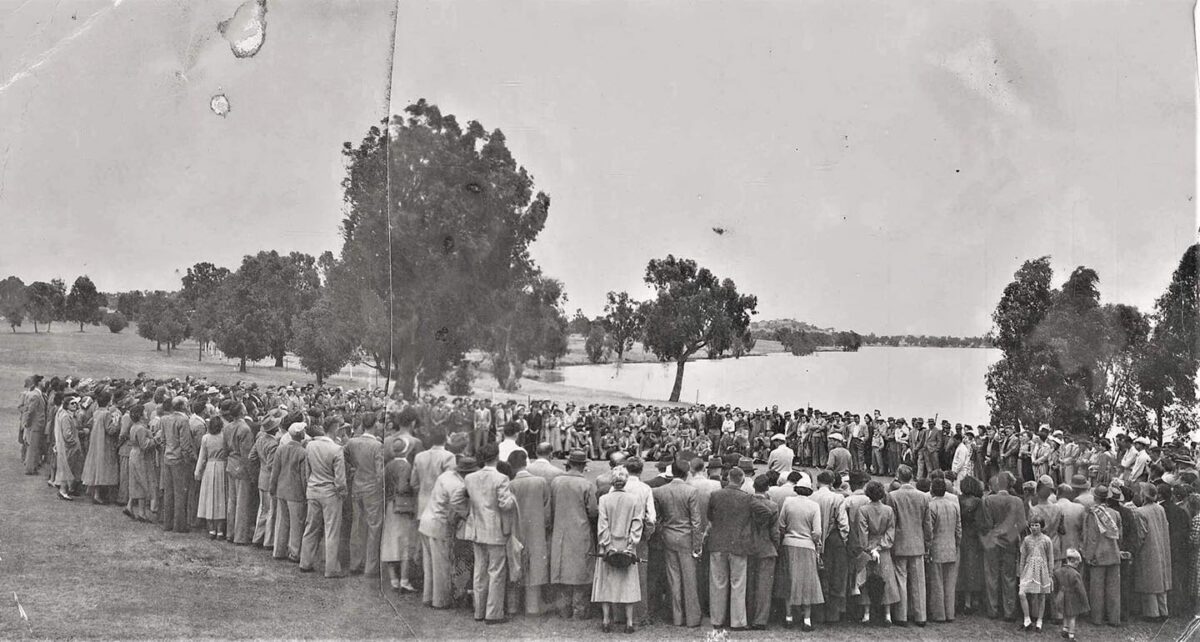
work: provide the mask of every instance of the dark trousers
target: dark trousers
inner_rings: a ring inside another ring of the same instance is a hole
[[[187,515],[189,482],[190,476],[186,462],[166,463],[162,477],[164,484],[163,490],[162,523],[164,531],[189,532],[190,527]]]
[[[26,433],[26,439],[27,445],[25,450],[24,467],[25,473],[31,475],[36,473],[42,463],[43,453],[45,442],[45,432],[30,432]]]
[[[1018,550],[997,548],[984,549],[985,594],[989,618],[1001,615],[1001,606],[1003,616],[1007,618],[1016,617],[1017,572]]]
[[[776,557],[749,557],[748,572],[747,611],[751,626],[766,626],[770,615],[772,594],[776,565]]]

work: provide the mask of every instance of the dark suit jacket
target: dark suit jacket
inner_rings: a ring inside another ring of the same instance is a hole
[[[985,549],[999,548],[1013,550],[1020,546],[1022,533],[1027,526],[1027,521],[1024,504],[1021,498],[1011,495],[1005,490],[983,497],[979,517],[981,540]]]
[[[707,517],[710,524],[708,546],[709,552],[723,552],[738,555],[748,555],[751,533],[751,520],[752,496],[739,488],[725,487],[713,492],[708,498]]]

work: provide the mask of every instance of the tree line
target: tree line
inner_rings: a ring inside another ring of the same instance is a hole
[[[84,331],[85,325],[97,325],[103,322],[114,333],[119,332],[127,326],[127,320],[121,315],[108,311],[109,302],[107,296],[97,291],[96,286],[88,276],[84,275],[75,279],[69,292],[63,279],[55,278],[48,282],[38,281],[26,285],[18,276],[9,276],[0,282],[0,312],[13,333],[27,321],[33,324],[35,334],[43,328],[50,333],[54,321],[78,323],[80,332]]]
[[[561,282],[544,274],[529,251],[547,221],[551,197],[536,188],[532,175],[513,158],[501,129],[487,130],[476,120],[464,124],[422,99],[370,129],[359,143],[344,142],[342,250],[319,256],[266,250],[245,257],[236,270],[201,261],[188,268],[177,291],[132,291],[115,294],[113,318],[136,321],[138,334],[170,353],[187,339],[197,340],[199,360],[210,345],[246,369],[248,363],[271,357],[279,368],[289,352],[320,382],[352,362],[366,364],[381,374],[386,384],[410,399],[417,388],[445,380],[453,394],[469,394],[472,376],[468,356],[483,354],[500,386],[514,390],[528,361],[555,361],[567,353],[570,323],[562,309],[568,298]],[[756,300],[690,260],[670,256],[649,261],[644,279],[658,290],[656,299],[635,305],[638,317],[622,322],[620,346],[629,346],[635,333],[661,359],[678,363],[673,399],[678,399],[684,361],[701,349],[712,355],[744,348]],[[40,324],[63,319],[97,323],[101,297],[85,276],[68,295],[61,281],[18,288],[8,280],[0,287],[0,311],[16,326],[27,316]]]
[[[1200,243],[1186,249],[1165,292],[1156,300],[1153,312],[1146,313],[1126,304],[1101,303],[1098,273],[1084,266],[1077,267],[1058,288],[1053,287],[1053,273],[1047,256],[1026,261],[1005,289],[993,315],[995,343],[1004,356],[988,370],[987,387],[993,423],[1029,428],[1048,423],[1069,433],[1100,436],[1115,426],[1134,434],[1152,436],[1163,442],[1165,425],[1174,426],[1180,436],[1195,427],[1196,375],[1200,365],[1200,311],[1197,272],[1200,250]]]

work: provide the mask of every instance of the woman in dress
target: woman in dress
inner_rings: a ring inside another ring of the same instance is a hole
[[[138,521],[151,521],[148,506],[151,496],[151,486],[149,480],[149,471],[145,461],[154,457],[155,445],[144,420],[144,405],[136,404],[130,407],[128,415],[130,423],[128,431],[128,494],[127,505],[123,512],[127,516]]]
[[[1024,623],[1019,630],[1041,632],[1042,628],[1045,602],[1047,595],[1052,594],[1053,586],[1051,571],[1054,556],[1052,541],[1041,531],[1045,526],[1044,518],[1035,514],[1029,519],[1029,533],[1021,543],[1019,565],[1020,570],[1018,595],[1024,616]]]
[[[863,551],[870,557],[860,591],[871,600],[871,605],[882,606],[885,626],[891,624],[891,605],[900,602],[899,587],[891,554],[895,533],[895,521],[894,508],[882,502],[886,495],[883,485],[877,481],[870,481],[863,490],[871,502],[858,510],[857,527],[864,541]],[[882,590],[870,591],[871,584],[879,585]],[[864,613],[865,623],[871,610],[869,606]],[[871,582],[872,578],[877,578],[875,582]]]
[[[625,633],[634,633],[634,607],[641,599],[638,562],[622,567],[616,566],[605,559],[606,555],[613,552],[636,555],[636,548],[641,540],[644,520],[645,502],[624,491],[629,474],[622,466],[612,470],[612,490],[600,498],[598,505],[598,556],[593,577],[592,601],[601,603],[602,613],[602,630],[607,633],[612,630],[612,605],[625,605]]]
[[[392,458],[385,467],[386,501],[381,540],[380,562],[386,565],[391,588],[404,592],[416,592],[410,581],[410,553],[416,540],[416,524],[415,515],[416,501],[411,484],[412,466],[407,460],[408,442],[402,438],[391,442]]]
[[[961,494],[959,498],[962,534],[960,545],[958,574],[957,593],[962,596],[964,614],[975,613],[977,601],[982,601],[982,594],[984,590],[984,579],[982,559],[982,546],[980,537],[982,513],[981,514],[983,487],[982,482],[970,475],[960,481]]]
[[[809,497],[812,493],[811,479],[805,472],[793,487],[798,495],[785,499],[779,514],[778,522],[787,570],[787,594],[785,623],[789,628],[794,624],[793,607],[801,606],[803,620],[802,631],[812,631],[811,616],[812,605],[825,603],[818,574],[818,567],[823,539],[820,506]]]
[[[210,538],[215,539],[225,537],[227,492],[226,485],[226,471],[227,453],[222,435],[223,423],[220,417],[213,417],[208,420],[207,433],[202,437],[194,477],[201,482],[198,504],[197,517],[206,521]]]

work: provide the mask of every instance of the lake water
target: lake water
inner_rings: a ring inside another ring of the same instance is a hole
[[[778,404],[783,411],[808,405],[828,411],[847,410],[863,413],[879,409],[884,416],[931,417],[935,414],[952,422],[979,424],[988,422],[985,377],[987,368],[1002,356],[996,349],[894,347],[864,347],[858,353],[822,352],[803,357],[782,353],[732,359],[692,361],[686,365],[680,401],[728,404],[745,408],[760,408]],[[613,364],[570,366],[561,369],[565,384],[627,394],[646,399],[668,399],[674,380],[675,364],[643,363],[618,366]]]

